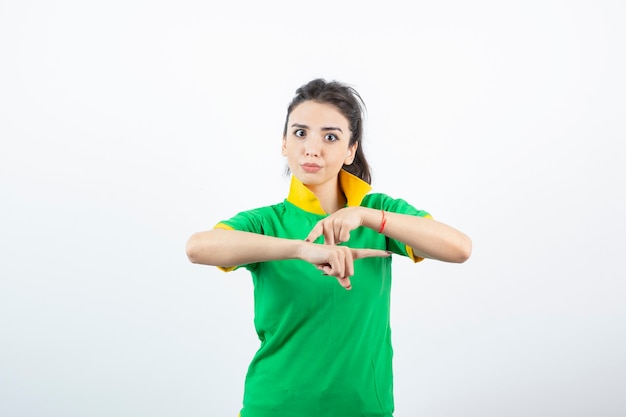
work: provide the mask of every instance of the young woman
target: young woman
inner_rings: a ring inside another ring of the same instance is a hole
[[[369,167],[361,146],[363,102],[355,89],[341,83],[316,79],[299,88],[288,109],[282,140],[282,150],[292,175],[288,197],[281,203],[244,212],[216,225],[214,229],[193,234],[187,244],[187,254],[191,262],[217,266],[226,271],[242,266],[251,272],[254,284],[255,326],[261,345],[248,368],[241,417],[391,417],[394,409],[392,386],[392,352],[390,332],[391,253],[407,256],[416,262],[426,258],[459,263],[467,260],[471,252],[471,241],[466,235],[440,222],[402,200],[371,192]]]

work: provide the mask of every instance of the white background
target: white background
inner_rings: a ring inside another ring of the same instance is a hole
[[[426,261],[417,265],[398,257],[394,262],[393,318],[394,322],[396,417],[626,416],[626,268],[624,264],[626,157],[626,3],[622,1],[504,1],[382,2],[312,2],[108,1],[1,1],[0,17],[0,416],[87,417],[235,416],[240,407],[244,374],[257,345],[252,322],[252,285],[246,271],[227,274],[188,262],[183,250],[188,236],[240,211],[282,201],[289,187],[279,146],[287,105],[297,87],[315,77],[340,80],[355,86],[369,106],[364,148],[373,168],[374,190],[401,197],[472,236],[474,256],[462,266]]]

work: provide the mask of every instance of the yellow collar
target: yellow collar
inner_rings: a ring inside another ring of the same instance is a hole
[[[319,201],[312,191],[309,190],[302,182],[292,175],[289,193],[287,201],[308,212],[320,215],[328,214],[323,210]],[[366,182],[362,180],[358,177],[342,169],[339,174],[339,180],[341,188],[347,200],[347,206],[359,206],[367,193],[371,191],[372,187]]]

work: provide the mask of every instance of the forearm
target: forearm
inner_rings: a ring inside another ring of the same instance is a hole
[[[468,259],[471,253],[472,245],[469,237],[457,230],[443,223],[431,219],[385,211],[385,224],[382,234],[402,242],[411,247],[417,256],[451,262],[461,263]],[[363,225],[379,232],[382,222],[382,210],[363,208]]]
[[[232,230],[215,229],[196,233],[189,238],[186,248],[188,258],[193,263],[226,267],[242,265],[250,263],[274,260],[298,258],[302,241],[284,239],[252,233]]]

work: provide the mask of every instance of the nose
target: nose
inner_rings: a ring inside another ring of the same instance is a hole
[[[311,136],[309,136],[305,142],[305,146],[304,150],[306,156],[313,156],[317,157],[320,155],[321,147],[321,139]]]

